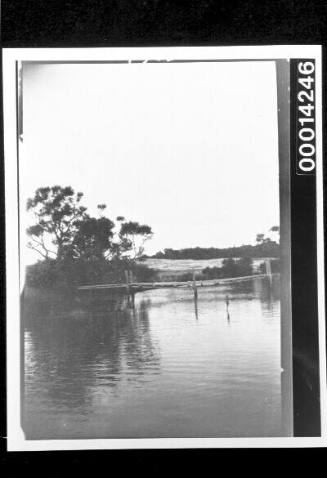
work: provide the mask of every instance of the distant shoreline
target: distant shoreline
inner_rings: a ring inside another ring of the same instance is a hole
[[[153,255],[144,255],[143,259],[150,259],[193,260],[204,260],[215,259],[232,258],[239,257],[237,258],[247,257],[252,259],[266,257],[273,257],[278,258],[280,255],[280,244],[268,238],[265,238],[264,235],[258,235],[259,237],[258,243],[254,245],[247,244],[239,246],[235,246],[223,248],[208,247],[191,247],[180,249],[166,248],[162,251],[160,251]]]
[[[197,274],[201,274],[206,267],[219,267],[224,259],[231,259],[231,257],[227,257],[207,259],[177,259],[157,258],[149,257],[140,261],[140,263],[145,265],[156,272],[160,281],[173,280],[171,281],[178,280],[186,274],[194,272]],[[270,257],[267,256],[263,257],[258,257],[252,258],[253,268],[253,273],[258,272],[259,265],[267,259],[274,261],[279,259],[279,257]],[[232,259],[237,260],[242,259],[239,257],[232,257]]]

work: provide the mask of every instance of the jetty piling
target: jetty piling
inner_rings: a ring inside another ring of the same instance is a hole
[[[134,302],[135,304],[134,297],[134,293],[132,287],[133,276],[131,271],[124,270],[124,274],[125,272],[126,287],[127,301],[127,305],[130,307],[134,307]]]
[[[270,259],[266,259],[265,262],[266,275],[267,275],[269,280],[270,286],[272,283],[272,276],[271,265],[271,261]]]
[[[229,309],[229,297],[227,294],[225,297],[226,309],[228,315]]]
[[[135,291],[133,287],[134,281],[134,276],[132,271],[129,271],[129,276],[130,292],[130,296],[131,306],[134,310],[135,306]]]
[[[192,285],[194,294],[194,298],[195,302],[197,302],[198,296],[197,286],[196,281],[196,273],[197,272],[193,271],[193,281]]]
[[[130,289],[129,278],[129,274],[127,270],[124,271],[126,282],[126,289],[128,296],[130,293]]]

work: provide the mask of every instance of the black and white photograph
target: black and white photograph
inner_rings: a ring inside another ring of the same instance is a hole
[[[322,195],[320,56],[319,47],[295,47],[104,49],[4,51],[4,91],[7,245],[7,287],[8,399],[9,441],[12,450],[189,446],[287,446],[288,440],[305,439],[294,423],[294,413],[299,405],[294,385],[301,346],[296,334],[292,281],[292,219],[295,214],[291,194],[293,172],[299,181],[317,181],[317,196]],[[308,382],[319,406],[316,423],[308,434],[315,444],[326,443],[325,417],[326,407],[323,284],[315,287],[319,307],[313,311],[313,343],[319,370],[308,364]],[[316,273],[322,282],[322,237],[322,197],[317,204]]]

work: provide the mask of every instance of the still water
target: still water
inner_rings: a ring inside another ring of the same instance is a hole
[[[97,298],[94,293],[72,300],[45,298],[37,294],[27,295],[24,302],[24,335],[25,379],[23,407],[23,424],[27,439],[72,438],[160,437],[208,437],[277,436],[281,434],[280,330],[279,280],[275,278],[271,288],[267,279],[259,279],[222,287],[199,289],[198,302],[194,302],[192,289],[161,289],[136,294],[135,309],[128,308],[123,301],[108,299],[104,290]],[[228,310],[225,301],[226,295],[230,296]]]

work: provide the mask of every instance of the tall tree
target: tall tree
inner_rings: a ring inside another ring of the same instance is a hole
[[[146,241],[152,238],[153,234],[151,227],[147,225],[143,225],[136,222],[130,221],[128,222],[122,222],[120,230],[119,235],[121,242],[121,248],[123,252],[127,252],[132,251],[133,259],[136,259],[143,255],[144,251],[144,245]]]
[[[63,258],[71,245],[75,234],[80,223],[86,216],[86,208],[79,204],[84,194],[80,192],[75,193],[72,187],[62,187],[57,185],[52,187],[42,187],[37,189],[33,198],[28,199],[27,204],[27,210],[34,214],[36,223],[28,228],[27,231],[29,238],[28,246],[39,253],[44,258],[51,258],[59,260]]]
[[[98,218],[87,216],[76,222],[77,231],[72,242],[71,249],[72,247],[72,256],[75,258],[79,258],[88,260],[97,259],[106,259],[112,254],[114,247],[112,240],[114,235],[113,230],[115,225],[113,221],[102,215]],[[98,210],[102,211],[107,207],[103,204],[98,205]]]
[[[34,197],[29,199],[27,203],[27,210],[34,215],[35,223],[26,230],[29,237],[28,246],[36,251],[45,259],[53,259],[60,261],[65,258],[76,259],[81,259],[89,261],[100,259],[107,259],[118,258],[132,255],[131,259],[136,259],[144,253],[144,243],[152,237],[152,231],[150,226],[130,221],[126,222],[124,216],[117,216],[119,224],[118,240],[114,240],[115,236],[114,230],[115,226],[114,222],[104,216],[105,204],[98,204],[99,217],[91,217],[87,212],[87,208],[79,205],[84,193],[74,191],[72,187],[53,186],[40,188],[36,190]]]

